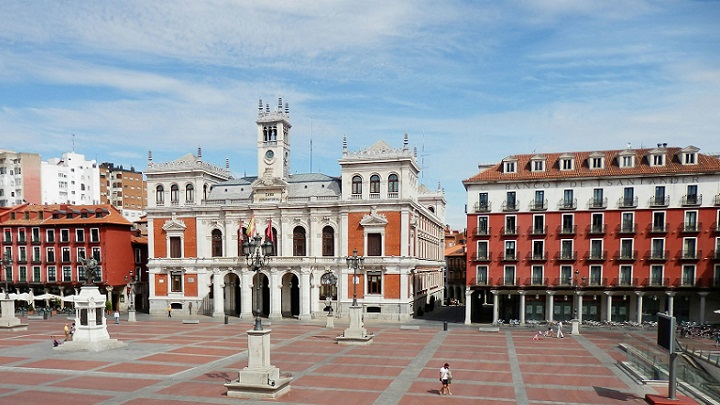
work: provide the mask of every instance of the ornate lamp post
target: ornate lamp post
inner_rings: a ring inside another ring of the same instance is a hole
[[[5,274],[3,275],[4,283],[4,290],[5,292],[4,299],[9,300],[9,293],[8,280],[7,271],[8,269],[12,269],[12,259],[5,254],[4,253],[2,260],[2,265],[3,271]]]
[[[574,319],[578,319],[578,304],[579,302],[577,298],[578,297],[579,281],[579,270],[575,269],[575,278],[574,282],[575,288],[576,304],[574,310]]]
[[[242,246],[243,254],[245,256],[247,265],[255,272],[256,296],[256,306],[254,331],[263,331],[260,317],[261,311],[261,304],[260,299],[261,289],[259,272],[261,268],[265,267],[269,261],[270,257],[273,253],[273,243],[266,239],[263,244],[261,234],[257,234],[248,241],[244,242]]]
[[[357,296],[356,292],[357,278],[357,270],[363,268],[364,261],[364,257],[357,255],[358,251],[354,248],[353,255],[346,258],[346,262],[349,268],[353,268],[353,297],[352,306],[357,306]]]

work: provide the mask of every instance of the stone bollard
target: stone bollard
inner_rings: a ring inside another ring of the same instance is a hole
[[[579,321],[574,319],[575,320],[571,320],[571,335],[579,335]]]

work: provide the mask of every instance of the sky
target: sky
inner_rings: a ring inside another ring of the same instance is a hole
[[[169,1],[1,1],[0,6],[0,149],[37,153],[45,160],[73,150],[88,158],[145,171],[149,149],[155,162],[172,161],[201,147],[204,160],[223,167],[227,158],[234,176],[257,175],[256,124],[258,98],[275,108],[278,96],[290,104],[292,173],[320,172],[337,177],[344,135],[351,151],[365,149],[380,140],[400,149],[407,131],[411,147],[417,147],[422,181],[429,189],[443,188],[448,202],[446,221],[453,229],[464,229],[466,193],[461,181],[478,173],[478,163],[495,163],[512,154],[622,149],[667,143],[672,146],[694,145],[704,153],[720,153],[720,1],[662,1],[518,0],[496,1],[425,0]]]

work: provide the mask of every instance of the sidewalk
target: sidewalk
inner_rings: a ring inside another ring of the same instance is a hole
[[[289,393],[274,402],[301,404],[472,404],[644,404],[644,394],[657,391],[634,383],[614,365],[625,356],[616,347],[624,339],[620,332],[592,331],[563,339],[532,340],[533,330],[526,328],[503,328],[500,333],[482,333],[474,326],[450,323],[448,331],[443,331],[442,322],[416,320],[420,330],[400,330],[399,324],[365,324],[376,337],[370,347],[338,346],[333,339],[348,326],[345,320],[336,320],[334,330],[325,329],[325,319],[307,323],[292,320],[274,321],[267,329],[272,329],[271,363],[294,377]],[[247,330],[252,329],[252,321],[232,318],[227,326],[222,320],[196,316],[200,324],[182,324],[182,317],[152,317],[138,313],[138,323],[108,324],[111,336],[127,343],[128,347],[97,353],[73,353],[53,351],[50,335],[62,337],[62,327],[67,321],[64,317],[30,321],[28,332],[0,334],[0,404],[51,404],[55,405],[114,404],[148,405],[233,404],[268,404],[264,401],[243,401],[226,397],[224,383],[237,376],[237,371],[246,366]],[[453,370],[452,396],[439,396],[438,370],[447,361]]]

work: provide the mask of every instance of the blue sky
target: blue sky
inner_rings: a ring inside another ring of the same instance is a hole
[[[663,141],[674,146],[696,145],[705,153],[720,152],[720,1],[587,1],[583,0],[493,1],[330,1],[14,1],[0,1],[0,148],[41,154],[44,161],[73,149],[90,158],[145,170],[149,148],[155,161],[169,161],[202,147],[204,160],[223,165],[227,157],[234,174],[256,175],[255,124],[258,97],[274,106],[279,96],[290,104],[292,128],[292,172],[310,172],[310,138],[313,142],[312,171],[338,176],[343,134],[352,150],[364,148],[381,139],[400,148],[405,130],[420,153],[424,182],[430,189],[442,185],[448,201],[447,223],[456,228],[464,227],[465,192],[461,180],[476,174],[478,162],[496,162],[511,154],[613,149],[654,145]]]

